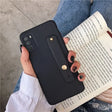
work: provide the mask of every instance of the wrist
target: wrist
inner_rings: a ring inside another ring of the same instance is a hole
[[[29,73],[25,71],[24,72],[25,74],[36,78],[36,74],[34,73]]]

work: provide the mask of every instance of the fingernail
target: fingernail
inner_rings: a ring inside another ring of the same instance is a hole
[[[85,75],[84,74],[82,75],[78,75],[78,80],[82,82],[85,80]]]
[[[74,56],[71,56],[71,61],[74,62]]]
[[[83,76],[81,75],[78,77],[81,79],[83,79]]]
[[[22,45],[20,45],[20,51],[22,54]]]
[[[73,67],[73,71],[76,72],[77,67]]]

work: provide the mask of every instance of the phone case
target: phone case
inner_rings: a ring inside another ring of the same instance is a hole
[[[30,54],[30,59],[33,67],[38,79],[42,89],[48,102],[52,105],[56,104],[81,92],[85,89],[84,88],[83,82],[80,82],[77,77],[78,77],[78,72],[74,73],[73,74],[70,70],[71,63],[69,63],[67,58],[68,52],[62,37],[54,21],[52,20],[50,20],[40,25],[28,30],[24,32],[20,35],[20,39],[24,47],[25,46],[26,47]]]

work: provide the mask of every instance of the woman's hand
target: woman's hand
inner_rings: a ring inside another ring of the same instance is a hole
[[[31,63],[29,57],[29,53],[25,47],[23,46],[22,46],[21,50],[22,52],[21,57],[20,61],[21,59],[21,63],[25,74],[35,77],[36,77],[36,75],[34,71]],[[72,68],[70,68],[73,73],[77,72],[80,67],[80,63],[79,62],[74,60],[76,56],[76,53],[72,51],[69,51],[68,56],[68,61],[71,63],[73,63],[71,67]],[[79,80],[82,81],[85,79],[85,75],[82,73],[80,73],[79,76],[83,76],[83,78],[81,79],[78,77]],[[64,41],[66,45],[69,41],[69,38],[65,37],[67,38],[64,38]]]
[[[70,50],[68,54],[68,61],[71,63],[73,63],[70,69],[73,73],[77,72],[78,71],[80,67],[80,63],[74,59],[76,58],[76,53],[75,52]],[[83,73],[79,73],[78,77],[77,77],[79,81],[84,81],[85,79],[85,74]],[[69,41],[69,38],[65,37],[66,38],[63,38],[66,45]]]
[[[96,98],[99,100],[112,104],[112,88],[109,89],[98,96]]]

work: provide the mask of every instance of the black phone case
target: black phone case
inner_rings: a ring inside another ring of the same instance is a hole
[[[84,86],[82,82],[78,81],[77,75],[78,77],[78,72],[74,73],[73,74],[70,70],[71,63],[69,63],[67,58],[68,52],[62,37],[54,21],[52,20],[50,20],[40,25],[28,30],[24,32],[20,35],[20,39],[24,47],[25,46],[26,47],[30,54],[30,59],[35,72],[38,78],[40,84],[47,100],[49,103],[49,104],[53,105],[58,103],[81,92],[84,90]]]

